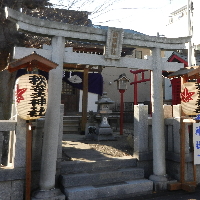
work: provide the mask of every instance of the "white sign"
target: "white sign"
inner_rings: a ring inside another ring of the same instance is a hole
[[[193,136],[194,152],[194,164],[200,164],[200,123],[194,123],[193,126]]]

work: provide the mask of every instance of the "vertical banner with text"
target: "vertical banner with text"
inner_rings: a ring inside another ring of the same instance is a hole
[[[193,136],[194,152],[194,164],[200,164],[200,123],[194,123],[193,126]]]

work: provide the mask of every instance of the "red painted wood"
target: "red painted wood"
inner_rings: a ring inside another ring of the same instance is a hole
[[[120,94],[121,94],[121,98],[120,111],[120,135],[123,135],[123,121],[124,107],[123,95],[125,91],[126,90],[119,90]]]

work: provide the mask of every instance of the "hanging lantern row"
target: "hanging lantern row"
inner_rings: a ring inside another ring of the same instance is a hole
[[[47,102],[48,92],[47,94],[48,87],[46,78],[44,76],[35,74],[26,74],[19,77],[16,81],[15,90],[16,98],[15,100],[17,112],[20,117],[26,120],[37,119],[44,115],[46,111],[47,106]]]

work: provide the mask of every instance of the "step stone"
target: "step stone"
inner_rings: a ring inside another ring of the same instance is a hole
[[[116,197],[117,198],[129,195],[133,196],[146,193],[151,193],[153,188],[153,182],[149,180],[144,179],[140,179],[138,180],[128,181],[111,185],[93,186],[85,186],[79,187],[65,188],[64,191],[65,195],[66,195],[68,200],[75,200],[79,199],[84,200],[91,200],[107,198],[111,199]]]
[[[63,125],[79,125],[81,123],[77,121],[73,121],[69,120],[71,121],[63,121]]]
[[[78,130],[79,128],[79,126],[63,126],[63,131],[65,131]]]
[[[65,117],[64,115],[63,119],[64,121],[67,120],[73,120],[80,121],[81,117],[73,116]]]
[[[63,126],[79,126],[79,123],[64,123]]]
[[[63,130],[63,134],[76,134],[80,133],[80,130],[78,129],[69,129],[71,130],[67,129],[69,130]]]
[[[96,173],[92,173],[72,174],[60,176],[62,177],[61,183],[65,188],[68,187],[82,186],[91,185],[99,185],[103,184],[114,183],[131,180],[138,179],[142,179],[144,176],[144,170],[141,168],[127,168],[125,169],[120,169],[115,171],[111,171]]]
[[[75,161],[63,161],[61,164],[61,173],[62,175],[66,174],[75,173],[97,172],[104,171],[108,171],[116,170],[121,168],[125,168],[136,167],[137,165],[137,159],[124,159],[120,158],[122,159],[116,159],[99,161],[93,162]]]
[[[79,133],[80,131],[80,116],[64,116],[63,119],[63,133],[66,134],[70,134]]]
[[[80,122],[80,119],[74,119],[71,118],[67,119],[63,119],[63,122]]]

